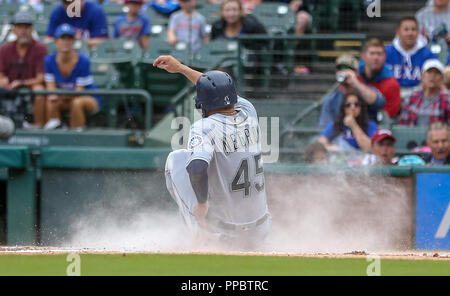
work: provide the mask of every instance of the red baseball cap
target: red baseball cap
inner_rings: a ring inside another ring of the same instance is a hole
[[[390,130],[386,129],[378,129],[373,135],[371,139],[372,143],[381,141],[384,139],[389,138],[393,140],[395,142],[396,140],[393,134]]]

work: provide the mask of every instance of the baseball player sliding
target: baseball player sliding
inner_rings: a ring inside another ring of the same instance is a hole
[[[192,124],[187,149],[182,149],[171,152],[167,158],[165,171],[167,188],[178,205],[183,220],[194,236],[216,238],[230,247],[250,249],[257,247],[268,234],[271,224],[271,217],[267,206],[261,150],[260,132],[256,110],[250,102],[238,96],[232,78],[226,73],[220,71],[198,72],[181,63],[172,56],[160,56],[155,60],[154,65],[171,73],[181,73],[196,85],[195,107],[201,111],[203,118]]]

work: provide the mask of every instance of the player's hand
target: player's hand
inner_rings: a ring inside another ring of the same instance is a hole
[[[206,228],[205,218],[208,212],[209,207],[209,203],[207,202],[203,203],[197,203],[194,208],[194,215],[200,227],[204,229]]]
[[[170,73],[178,73],[181,71],[182,65],[178,60],[171,56],[160,56],[154,61],[153,66],[163,69]]]

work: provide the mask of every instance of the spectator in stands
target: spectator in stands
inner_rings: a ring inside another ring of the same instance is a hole
[[[294,0],[286,1],[282,0],[282,2],[289,2],[289,6],[291,10],[295,13],[296,17],[296,21],[295,34],[298,35],[302,35],[306,33],[306,31],[311,29],[312,27],[312,17],[310,13],[307,11],[309,11],[309,7],[308,2],[310,2],[310,0]]]
[[[17,12],[13,19],[13,32],[17,37],[16,41],[5,43],[0,49],[0,88],[11,90],[17,89],[23,87],[29,88],[33,90],[44,90],[44,59],[47,53],[47,50],[44,44],[32,38],[33,24],[33,16],[27,12]],[[34,123],[37,127],[42,127],[45,123],[46,98],[40,94],[34,97],[33,109]],[[27,127],[27,122],[24,122],[24,127]]]
[[[183,42],[188,44],[194,52],[195,51],[199,50],[203,44],[209,42],[209,36],[206,30],[206,21],[204,17],[194,9],[198,0],[179,0],[179,4],[182,10],[174,13],[170,17],[167,34],[167,41],[171,46],[175,46],[177,42]]]
[[[395,154],[395,144],[396,140],[393,134],[390,130],[386,129],[378,129],[373,135],[371,139],[371,153],[363,161],[363,165],[392,165],[397,163],[398,159],[394,158]]]
[[[359,92],[368,106],[368,111],[369,119],[376,122],[377,112],[385,105],[385,97],[374,87],[368,86],[357,79],[357,74],[358,62],[353,56],[343,55],[336,59],[336,74],[337,79],[340,83],[339,87],[330,94],[325,100],[321,110],[320,120],[319,125],[323,130],[329,123],[333,122],[338,118],[343,99],[346,94],[353,92]]]
[[[425,62],[422,71],[422,82],[421,87],[416,90],[412,94],[403,104],[400,116],[399,125],[417,126],[427,126],[437,121],[445,122],[450,124],[450,104],[448,92],[443,85],[444,66],[436,59],[430,59]]]
[[[358,93],[347,93],[342,102],[338,119],[328,125],[319,137],[318,142],[324,144],[328,151],[334,151],[340,150],[349,151],[361,149],[368,151],[371,147],[371,141],[370,139],[377,129],[377,124],[373,121],[369,120],[366,103]]]
[[[450,138],[449,134],[450,132],[449,127],[447,124],[440,122],[436,122],[431,124],[428,130],[427,135],[427,145],[431,148],[432,154],[426,157],[425,158],[425,162],[430,165],[450,165]]]
[[[447,91],[450,91],[450,66],[447,66],[445,69],[444,80],[444,84],[447,89]]]
[[[362,56],[363,62],[360,63],[359,68],[359,75],[358,79],[365,84],[377,88],[385,98],[385,104],[383,109],[389,116],[392,120],[398,113],[401,105],[400,86],[386,62],[386,54],[383,42],[377,38],[370,38],[365,44],[363,49]]]
[[[128,9],[128,13],[124,15],[117,18],[114,24],[114,38],[124,38],[134,40],[136,40],[139,44],[144,50],[149,48],[150,22],[147,16],[140,13],[143,4],[143,0],[125,0],[125,5]]]
[[[74,3],[70,0],[62,0],[62,4],[55,8],[51,14],[44,42],[51,42],[55,37],[55,31],[60,25],[65,23],[69,24],[75,28],[76,36],[75,34],[76,39],[84,39],[89,47],[92,49],[97,47],[102,42],[108,38],[108,30],[105,12],[99,4],[90,1],[80,0],[81,9],[80,11],[81,17],[72,17],[68,15],[69,6]]]
[[[211,40],[222,38],[230,40],[235,40],[241,34],[266,34],[267,32],[263,24],[261,24],[255,16],[246,14],[240,1],[238,0],[224,0],[221,6],[221,19],[212,24],[211,35]],[[258,40],[256,41],[244,41],[243,44],[246,48],[256,50],[266,43]]]
[[[240,0],[240,1],[242,4],[243,8],[246,14],[247,13],[252,13],[256,6],[260,5],[263,1],[264,0]]]
[[[326,164],[328,160],[328,152],[326,148],[322,143],[318,142],[314,142],[309,144],[308,144],[305,149],[303,157],[303,161],[306,163],[315,164]]]
[[[146,0],[144,6],[143,10],[152,9],[153,9],[160,14],[165,16],[169,16],[173,13],[180,9],[179,1],[175,0],[174,1],[168,0],[150,0],[148,1]]]
[[[421,70],[424,62],[429,59],[437,58],[430,50],[427,46],[427,42],[423,36],[419,35],[418,24],[414,17],[406,17],[401,20],[396,32],[396,36],[393,41],[392,45],[386,46],[386,50],[387,62],[393,71],[395,77],[399,83],[402,89],[402,98],[408,97],[411,94],[412,88],[420,84],[421,80]]]
[[[416,14],[416,19],[418,20],[420,33],[424,35],[428,40],[428,41],[432,41],[437,35],[444,35],[448,45],[450,42],[450,0],[433,0],[434,5],[430,6],[426,6],[418,11]]]
[[[90,69],[90,62],[88,57],[74,50],[73,46],[75,39],[75,30],[70,24],[62,24],[55,30],[55,44],[58,51],[45,57],[45,79],[48,91],[57,89],[81,91],[85,89],[94,89],[95,87]],[[68,96],[48,95],[47,109],[49,120],[44,128],[49,129],[57,128],[61,125],[60,112],[65,110],[70,112],[70,128],[81,128],[85,126],[85,112],[92,112],[97,110],[101,102],[99,98],[83,95],[72,97]]]

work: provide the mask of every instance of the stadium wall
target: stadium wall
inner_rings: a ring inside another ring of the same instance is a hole
[[[111,223],[112,228],[130,224],[138,214],[165,211],[176,212],[176,206],[166,191],[163,168],[169,149],[68,147],[43,148],[37,156],[25,147],[9,147],[0,147],[0,167],[7,168],[7,173],[2,174],[6,187],[6,232],[2,241],[9,245],[30,245],[35,244],[61,246],[71,244],[71,235],[80,225],[87,226],[94,232],[106,223]],[[433,208],[420,206],[430,217],[437,206],[441,211],[449,201],[449,168],[413,167],[318,167],[274,164],[265,166],[269,206],[273,216],[274,241],[282,245],[285,250],[328,250],[359,249],[396,249],[431,248],[449,249],[447,232],[440,245],[416,243],[417,229],[422,229],[429,224],[429,218],[417,220],[416,197],[432,199],[436,197],[440,202]],[[417,176],[430,176],[438,182],[420,182],[420,195],[417,194],[416,182]],[[435,219],[433,228],[441,224]],[[440,190],[440,195],[436,195],[436,187]]]

